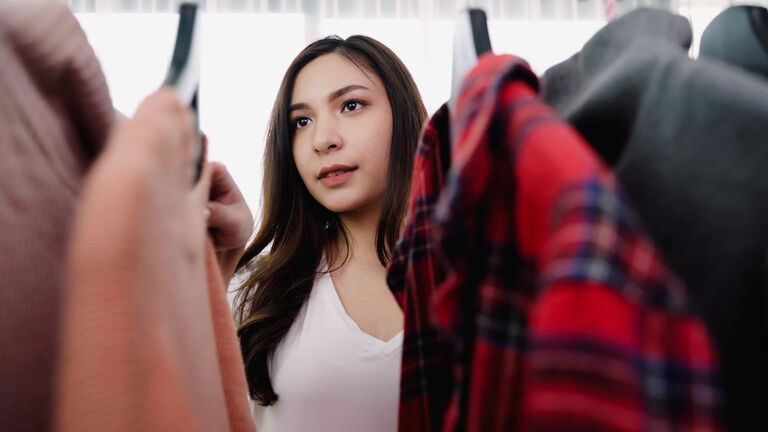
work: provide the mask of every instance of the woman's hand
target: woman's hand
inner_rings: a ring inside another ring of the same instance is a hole
[[[207,164],[211,174],[211,183],[209,199],[206,209],[208,227],[212,237],[225,284],[228,284],[234,273],[237,264],[253,231],[253,218],[241,192],[224,165],[219,162],[212,162]]]

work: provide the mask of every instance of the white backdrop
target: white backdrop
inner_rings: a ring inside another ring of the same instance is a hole
[[[200,96],[200,126],[209,135],[211,159],[224,162],[243,191],[255,217],[259,217],[262,155],[266,123],[283,73],[292,59],[308,42],[329,34],[341,35],[364,34],[374,37],[393,49],[411,71],[430,113],[439,107],[450,95],[453,16],[458,8],[471,4],[485,6],[489,16],[489,31],[494,52],[515,54],[528,60],[537,74],[577,52],[590,37],[605,24],[601,0],[497,0],[475,1],[447,0],[317,0],[208,0],[202,18],[202,62]],[[130,116],[140,101],[162,82],[171,55],[178,17],[172,11],[178,1],[148,0],[68,0],[87,35],[102,65],[116,109]],[[707,23],[723,8],[721,0],[682,0],[678,12],[692,19],[696,40]],[[621,0],[617,3],[625,8],[640,4],[670,2],[678,0]]]
[[[266,124],[283,74],[292,59],[305,45],[306,35],[303,15],[297,14],[219,13],[202,15],[202,56],[200,98],[200,125],[209,138],[211,159],[225,162],[243,192],[256,218],[259,213],[262,154]],[[177,19],[175,14],[85,13],[77,15],[102,65],[115,107],[126,115],[131,115],[141,100],[161,83],[171,55]],[[318,31],[324,34],[338,34],[343,37],[359,33],[374,37],[393,49],[411,71],[430,112],[439,107],[450,95],[452,21],[447,19],[433,20],[426,25],[418,19],[330,19],[322,22]],[[527,59],[538,73],[575,53],[591,35],[604,24],[599,21],[561,21],[533,22],[500,20],[488,22],[494,52],[515,54]]]

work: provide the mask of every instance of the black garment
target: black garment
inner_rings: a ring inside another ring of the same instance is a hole
[[[725,10],[710,23],[702,34],[699,56],[718,59],[727,63],[761,75],[768,79],[768,10],[762,7],[750,6],[734,6]]]
[[[768,278],[768,84],[755,75],[707,59],[692,60],[686,55],[692,35],[686,20],[660,10],[638,10],[605,26],[578,54],[545,72],[543,98],[573,124],[615,170],[619,181],[672,269],[687,283],[692,301],[704,320],[720,353],[728,430],[768,430],[764,398],[752,396],[768,389],[768,328],[766,294]]]

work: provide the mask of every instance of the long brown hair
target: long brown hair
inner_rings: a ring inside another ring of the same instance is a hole
[[[376,74],[386,90],[392,112],[393,126],[386,190],[376,234],[376,244],[379,260],[386,265],[403,221],[411,182],[414,155],[426,113],[416,85],[407,69],[391,50],[372,38],[360,35],[342,39],[335,35],[319,40],[306,47],[294,60],[285,74],[272,111],[267,137],[264,159],[263,188],[263,212],[259,230],[238,264],[238,271],[251,272],[239,289],[236,298],[236,318],[239,324],[238,333],[251,398],[266,406],[274,403],[278,397],[272,386],[267,362],[292,324],[311,291],[322,256],[339,238],[349,245],[346,231],[338,215],[326,209],[311,196],[300,177],[292,155],[293,128],[290,123],[288,110],[296,77],[303,67],[322,55],[336,53],[342,55],[360,67]]]

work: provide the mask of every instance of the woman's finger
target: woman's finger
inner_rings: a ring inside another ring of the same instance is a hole
[[[218,201],[227,204],[232,204],[239,201],[245,201],[240,191],[231,175],[226,168],[226,166],[220,162],[211,162],[213,174],[210,197],[208,198],[212,201]]]
[[[208,218],[208,227],[216,229],[229,228],[229,230],[238,226],[238,220],[236,216],[232,214],[232,207],[213,201],[209,201],[206,206],[210,212],[210,216]]]
[[[193,188],[192,192],[197,209],[198,208],[202,209],[207,203],[212,183],[213,171],[210,163],[203,163],[200,178]]]

